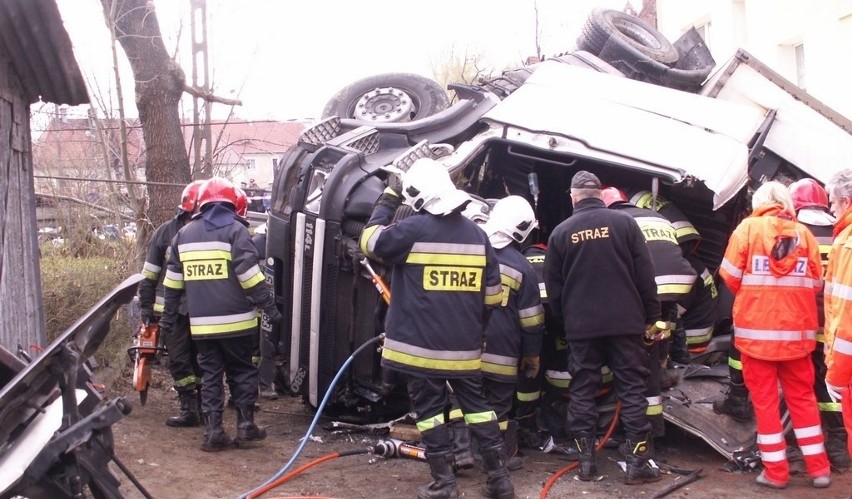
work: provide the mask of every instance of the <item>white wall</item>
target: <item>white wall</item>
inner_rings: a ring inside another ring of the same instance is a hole
[[[675,41],[685,30],[711,22],[708,46],[718,64],[723,65],[738,48],[743,48],[792,82],[797,83],[796,60],[794,46],[801,43],[804,47],[805,89],[812,95],[847,117],[852,118],[852,65],[849,61],[849,53],[852,48],[852,0],[657,0],[658,28],[669,40]]]

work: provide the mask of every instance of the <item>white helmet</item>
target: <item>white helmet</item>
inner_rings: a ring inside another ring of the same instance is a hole
[[[511,241],[523,242],[538,225],[534,212],[528,201],[520,196],[512,195],[498,201],[491,210],[490,217],[483,227],[493,247],[498,249],[507,246]]]
[[[423,209],[434,215],[441,216],[448,214],[470,200],[469,195],[455,187],[446,168],[436,161],[430,158],[421,158],[414,162],[410,168],[406,171],[402,178],[403,184],[402,192],[405,204],[410,206],[416,211]]]
[[[489,205],[487,201],[475,198],[471,198],[471,201],[467,204],[462,212],[462,215],[481,226],[487,222],[491,209],[491,205]]]

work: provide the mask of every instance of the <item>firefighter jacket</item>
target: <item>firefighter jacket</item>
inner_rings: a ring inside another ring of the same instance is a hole
[[[674,229],[677,242],[680,245],[692,241],[696,241],[700,239],[700,234],[693,224],[689,221],[685,214],[673,203],[658,196],[655,201],[651,192],[646,190],[641,190],[631,195],[630,199],[630,203],[638,207],[655,211],[662,215],[671,222]]]
[[[165,281],[165,310],[160,327],[170,328],[173,323],[175,306],[181,295],[186,294],[191,336],[195,340],[228,338],[255,334],[258,322],[255,307],[263,309],[273,320],[281,316],[275,307],[273,295],[258,265],[257,253],[246,228],[238,221],[232,209],[225,205],[217,203],[198,215],[178,232],[173,241]]]
[[[830,254],[826,276],[825,299],[826,358],[827,372],[825,380],[833,386],[846,387],[852,383],[852,208],[840,216],[835,226],[835,237]],[[852,396],[848,392],[845,396]]]
[[[145,262],[141,273],[145,279],[139,283],[139,302],[142,309],[152,309],[155,316],[161,316],[164,308],[164,295],[162,283],[165,277],[169,254],[171,241],[189,216],[182,213],[158,227],[153,236],[149,245]],[[186,315],[186,305],[182,300],[179,313]]]
[[[660,303],[657,297],[652,260],[641,230],[634,219],[625,213],[607,209],[601,199],[587,198],[577,203],[571,216],[559,224],[550,235],[544,265],[545,283],[553,315],[563,324],[567,341],[591,339],[608,336],[643,335],[646,326],[660,320]]]
[[[732,311],[736,346],[741,352],[758,359],[779,361],[795,359],[808,355],[815,347],[817,324],[816,295],[821,285],[821,270],[818,243],[811,233],[779,204],[759,207],[738,225],[731,236],[719,270],[721,276],[735,297]]]
[[[698,275],[698,280],[682,304],[680,312],[683,327],[685,331],[687,347],[692,348],[703,346],[710,342],[715,325],[718,319],[718,292],[714,279],[700,258],[693,254],[686,258]]]
[[[516,383],[519,362],[521,356],[540,356],[544,323],[544,310],[539,297],[538,282],[537,275],[527,260],[512,244],[495,250],[499,264],[502,286],[501,306],[496,308],[490,316],[485,333],[485,343],[481,369],[484,377],[507,383]]]
[[[827,267],[829,254],[831,250],[833,238],[833,231],[835,220],[832,215],[818,208],[802,208],[797,215],[798,221],[807,227],[815,237],[819,245],[822,267],[822,274],[824,277]],[[824,320],[824,296],[822,290],[817,296],[817,306],[819,326],[817,337],[818,343],[824,343],[824,336],[823,332]]]
[[[696,280],[696,272],[684,256],[677,239],[675,230],[672,224],[661,214],[648,209],[639,208],[629,203],[621,203],[610,207],[616,210],[626,213],[633,217],[639,225],[649,250],[653,263],[658,297],[661,302],[676,302],[681,303],[686,300]]]
[[[534,244],[524,249],[523,254],[535,272],[537,277],[539,294],[540,298],[542,304],[548,304],[548,299],[546,289],[544,282],[544,266],[546,250],[546,244]]]
[[[395,209],[378,204],[360,238],[360,248],[366,256],[394,266],[391,284],[392,299],[386,317],[386,336],[382,350],[382,366],[415,375],[455,378],[479,375],[485,307],[499,306],[502,294],[499,264],[486,234],[472,222],[456,211],[441,217],[421,212],[390,225]]]

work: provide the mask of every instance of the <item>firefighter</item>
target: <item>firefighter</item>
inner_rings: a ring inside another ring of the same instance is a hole
[[[610,187],[602,190],[603,201],[608,208],[623,212],[634,218],[638,224],[646,241],[653,263],[657,293],[661,308],[661,314],[663,321],[671,325],[677,322],[678,305],[684,303],[692,290],[697,275],[692,266],[684,257],[677,240],[674,226],[662,215],[652,210],[639,208],[628,202],[625,194],[616,188]],[[654,341],[648,347],[650,359],[650,376],[648,380],[646,396],[648,400],[648,416],[653,428],[652,433],[653,437],[662,437],[665,433],[661,392],[662,386],[671,386],[676,380],[664,381],[663,374],[671,376],[671,372],[662,370],[661,362],[666,362],[660,342]]]
[[[418,498],[458,497],[458,488],[452,467],[454,459],[451,439],[444,416],[448,405],[448,383],[455,394],[471,432],[478,443],[488,476],[481,492],[487,497],[512,498],[515,494],[505,463],[504,447],[495,415],[482,392],[481,350],[486,308],[500,305],[502,289],[497,259],[485,233],[460,213],[470,197],[454,186],[446,169],[434,159],[421,158],[403,176],[401,193],[389,186],[380,197],[360,239],[360,248],[365,255],[393,266],[392,297],[386,319],[386,337],[382,350],[382,367],[406,374],[409,395],[417,415],[417,425],[434,481],[418,490]],[[392,217],[403,200],[416,214],[391,224]]]
[[[254,417],[258,380],[257,368],[251,360],[258,324],[256,307],[262,309],[273,322],[280,321],[281,316],[275,305],[272,293],[257,263],[257,254],[246,229],[239,221],[235,212],[238,197],[237,188],[228,180],[214,177],[202,185],[198,199],[200,213],[187,225],[178,232],[171,245],[171,253],[165,280],[165,310],[160,325],[167,331],[174,327],[179,299],[185,294],[190,320],[190,332],[198,352],[198,362],[203,374],[202,391],[202,409],[207,423],[201,447],[205,451],[217,451],[233,446],[234,440],[223,430],[222,419],[224,404],[223,375],[227,374],[238,414],[237,442],[244,443],[263,440],[267,432],[255,424]]]
[[[819,327],[817,334],[817,345],[812,354],[815,372],[814,390],[816,395],[825,437],[825,447],[830,461],[834,467],[843,470],[849,467],[850,457],[847,448],[847,437],[841,412],[841,404],[834,402],[826,390],[825,381],[826,368],[825,360],[824,312],[822,291],[817,297]],[[798,220],[814,234],[818,243],[824,272],[827,266],[832,243],[832,234],[835,218],[829,213],[828,195],[818,182],[809,177],[790,184],[789,189]]]
[[[639,226],[629,215],[607,209],[602,200],[600,180],[593,173],[579,170],[572,179],[569,187],[574,213],[554,229],[549,238],[544,270],[546,289],[555,318],[563,323],[570,354],[571,379],[567,426],[574,435],[579,451],[578,478],[585,481],[593,480],[597,474],[594,445],[597,420],[595,397],[601,383],[601,367],[606,364],[615,372],[615,392],[624,405],[620,417],[628,435],[622,449],[627,464],[625,482],[630,485],[661,480],[660,470],[649,463],[653,453],[649,433],[651,426],[646,414],[648,402],[643,395],[649,373],[648,356],[642,341],[644,332],[660,319],[660,303],[657,296],[651,257]]]
[[[181,227],[188,223],[196,209],[198,192],[204,181],[198,180],[187,185],[182,193],[177,215],[157,228],[151,240],[142,272],[145,279],[139,283],[139,299],[143,321],[147,324],[158,321],[163,311],[164,302],[162,281],[165,277],[171,241]],[[198,389],[201,384],[200,372],[196,358],[196,352],[189,333],[189,319],[187,314],[185,301],[181,301],[174,325],[167,335],[162,331],[169,359],[168,367],[180,402],[180,410],[178,414],[167,418],[166,425],[174,427],[191,427],[198,426],[200,422],[198,398]]]
[[[779,410],[779,382],[791,417],[796,438],[814,487],[825,488],[831,484],[829,463],[824,447],[824,441],[813,387],[814,369],[810,356],[816,344],[817,314],[816,297],[821,285],[821,268],[818,245],[813,235],[797,221],[787,187],[772,180],[760,186],[752,197],[752,214],[741,222],[731,236],[718,272],[735,296],[733,308],[734,332],[742,362],[744,379],[753,402],[757,427],[757,443],[765,470],[756,479],[758,484],[775,489],[786,488],[789,477],[789,467]]]
[[[825,304],[826,344],[826,388],[834,403],[841,400],[844,425],[848,437],[852,432],[852,364],[852,299],[849,292],[852,287],[852,169],[845,169],[835,174],[829,182],[827,190],[829,196],[831,209],[837,220],[833,233],[834,238],[826,272]],[[847,451],[852,455],[852,438],[847,438]]]
[[[539,294],[538,279],[534,269],[517,248],[538,225],[532,208],[526,200],[519,196],[509,196],[496,203],[487,222],[482,226],[495,250],[500,269],[502,285],[502,305],[491,314],[485,336],[485,346],[482,356],[482,367],[484,390],[496,413],[499,426],[504,436],[510,469],[516,469],[523,465],[519,457],[512,462],[518,451],[518,428],[516,420],[510,421],[510,416],[519,380],[536,380],[540,369],[540,358],[544,313]]]

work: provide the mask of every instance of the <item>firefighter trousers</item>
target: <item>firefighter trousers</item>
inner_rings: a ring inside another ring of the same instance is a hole
[[[495,412],[499,425],[500,423],[501,430],[505,430],[506,423],[509,419],[512,408],[515,395],[516,383],[510,382],[500,381],[484,377],[483,380],[483,390],[490,406]]]
[[[812,477],[827,475],[831,469],[824,446],[824,441],[816,399],[813,389],[814,369],[810,356],[784,361],[772,361],[757,359],[741,352],[744,379],[752,399],[757,425],[757,443],[767,478],[776,482],[786,483],[789,478],[789,467],[786,455],[786,444],[779,412],[779,381],[790,414],[797,443],[803,455],[808,475]]]
[[[816,397],[823,427],[826,429],[837,430],[842,430],[844,426],[843,419],[841,412],[841,403],[837,403],[833,402],[827,391],[825,383],[825,377],[827,370],[825,362],[824,347],[823,343],[818,342],[816,348],[812,354],[812,359],[814,367],[814,390]]]
[[[178,314],[173,328],[163,338],[169,360],[168,367],[173,380],[173,385],[176,391],[180,392],[194,390],[201,384],[201,372],[198,365],[196,348],[191,338],[190,331],[189,316],[182,314]]]
[[[421,433],[421,440],[428,453],[452,452],[452,440],[446,424],[445,413],[450,405],[448,383],[452,389],[472,434],[481,449],[495,447],[503,443],[495,413],[490,406],[483,392],[482,374],[477,373],[463,378],[430,378],[413,375],[408,375],[407,390],[417,416],[417,426]]]
[[[646,382],[649,376],[649,362],[648,355],[640,333],[635,335],[603,337],[584,340],[569,341],[569,367],[572,377],[569,388],[570,392],[567,416],[567,429],[569,434],[578,435],[594,435],[597,427],[598,412],[595,397],[602,383],[601,367],[608,364],[614,375],[616,396],[622,403],[621,420],[627,433],[637,435],[650,431],[651,427],[646,414],[648,404],[644,394],[646,390]]]
[[[252,362],[253,341],[250,335],[225,339],[211,339],[195,340],[198,353],[198,360],[202,373],[202,409],[204,413],[213,412],[221,412],[224,408],[224,395],[223,376],[227,375],[229,388],[234,402],[237,406],[254,406],[258,398],[258,373],[257,368]]]

